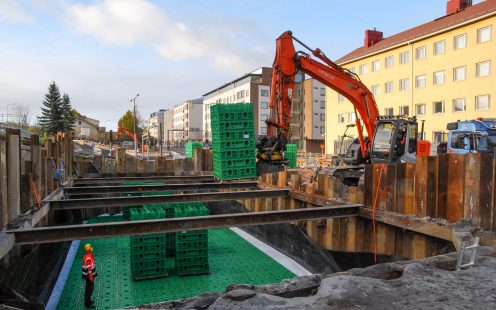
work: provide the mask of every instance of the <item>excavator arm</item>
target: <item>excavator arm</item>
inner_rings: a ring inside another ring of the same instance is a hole
[[[355,120],[363,157],[368,157],[370,146],[376,125],[376,117],[379,113],[373,94],[369,90],[360,80],[357,75],[329,60],[320,49],[313,50],[294,37],[291,31],[286,31],[276,41],[276,54],[274,62],[269,106],[272,112],[270,117],[266,122],[268,126],[268,137],[275,137],[286,140],[288,139],[291,114],[292,95],[295,84],[295,75],[299,70],[305,73],[326,85],[348,99],[353,105],[357,116]],[[319,61],[312,59],[311,54],[295,51],[294,40],[309,50]],[[364,126],[370,140],[366,141],[363,135]]]

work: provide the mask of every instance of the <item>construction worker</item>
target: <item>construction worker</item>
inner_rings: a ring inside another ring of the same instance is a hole
[[[94,278],[97,276],[96,265],[93,254],[93,249],[91,244],[85,244],[84,248],[85,254],[82,261],[82,278],[86,280],[85,289],[85,307],[90,308],[94,308],[94,302],[91,300],[94,288]]]

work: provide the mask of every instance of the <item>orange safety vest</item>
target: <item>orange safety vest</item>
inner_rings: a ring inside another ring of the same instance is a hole
[[[93,253],[88,253],[83,257],[82,264],[82,278],[84,279],[88,279],[93,282],[93,278],[97,276],[96,265],[96,263],[92,254]]]

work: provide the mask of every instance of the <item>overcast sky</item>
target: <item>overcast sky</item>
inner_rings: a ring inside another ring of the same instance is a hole
[[[225,0],[181,0],[159,1],[137,0],[68,1],[56,0],[0,0],[0,113],[6,113],[7,105],[15,102],[29,106],[32,115],[39,115],[42,100],[50,82],[55,80],[61,92],[70,94],[73,107],[83,114],[101,121],[101,125],[115,128],[118,118],[133,105],[128,101],[139,93],[136,104],[144,117],[157,110],[174,106],[182,101],[199,97],[210,90],[261,66],[272,66],[275,39],[286,30],[292,30],[295,36],[312,47],[319,47],[332,59],[338,58],[363,44],[364,30],[375,27],[388,36],[444,15],[446,0],[428,0],[406,1],[380,0],[371,1],[357,0],[300,1],[282,0],[247,1]]]

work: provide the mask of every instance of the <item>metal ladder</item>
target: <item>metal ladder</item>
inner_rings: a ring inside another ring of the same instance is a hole
[[[465,240],[461,240],[460,251],[459,249],[456,267],[455,271],[459,271],[464,268],[475,265],[475,261],[477,249],[479,246],[480,237],[475,237],[473,241],[472,245],[466,245],[467,241]],[[464,264],[463,263],[465,251],[467,251],[467,250],[471,251],[470,259],[468,263]]]

